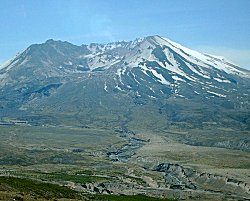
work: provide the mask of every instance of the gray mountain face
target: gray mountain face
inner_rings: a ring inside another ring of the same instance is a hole
[[[117,42],[106,44],[94,44],[78,46],[66,42],[49,40],[42,44],[32,45],[5,64],[0,67],[0,119],[13,118],[26,120],[33,124],[57,124],[84,126],[139,127],[146,129],[166,128],[170,125],[175,125],[196,128],[201,128],[205,125],[213,125],[244,129],[250,129],[250,72],[235,65],[223,58],[199,53],[167,39],[157,36],[152,36],[128,42]]]

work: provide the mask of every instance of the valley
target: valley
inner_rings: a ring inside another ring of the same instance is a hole
[[[198,199],[209,200],[226,200],[245,199],[249,198],[250,184],[249,174],[250,160],[248,152],[239,150],[204,146],[190,145],[180,142],[179,136],[194,132],[190,130],[175,130],[158,132],[138,131],[131,132],[119,130],[97,129],[73,127],[33,126],[13,125],[15,126],[1,126],[1,156],[0,173],[2,178],[7,176],[31,179],[38,182],[48,182],[69,188],[77,192],[83,197],[90,194],[135,195],[141,194],[160,198],[194,200]],[[4,189],[0,194],[6,192]]]

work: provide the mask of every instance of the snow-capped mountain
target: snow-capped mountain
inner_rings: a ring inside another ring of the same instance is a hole
[[[34,44],[4,64],[0,66],[0,83],[1,91],[0,98],[1,118],[9,115],[24,116],[29,116],[33,114],[46,116],[49,112],[59,116],[65,113],[80,116],[87,125],[91,121],[87,118],[97,119],[101,116],[105,116],[107,111],[113,113],[107,118],[109,122],[113,121],[119,124],[120,119],[113,116],[123,116],[128,119],[126,111],[132,113],[141,111],[142,107],[150,107],[153,111],[151,115],[162,116],[162,121],[205,122],[209,121],[219,123],[226,115],[226,122],[237,122],[241,126],[247,126],[249,117],[245,112],[249,112],[250,72],[233,64],[224,58],[207,54],[203,54],[185,47],[166,38],[158,36],[150,36],[127,42],[123,41],[105,44],[95,44],[77,46],[66,42],[49,40],[42,44]],[[230,112],[238,112],[239,119],[228,117]],[[192,114],[191,110],[203,110],[204,114],[199,113]],[[133,118],[138,118],[135,113]]]

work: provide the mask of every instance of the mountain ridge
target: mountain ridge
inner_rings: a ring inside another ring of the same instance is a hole
[[[51,46],[55,48],[55,46],[69,46],[73,47],[78,50],[82,50],[81,47],[86,51],[86,47],[89,50],[91,50],[93,46],[98,46],[99,51],[103,50],[99,48],[103,46],[105,50],[111,50],[115,48],[122,47],[122,45],[131,50],[132,49],[137,45],[145,41],[146,41],[150,42],[155,44],[153,45],[158,45],[164,42],[165,42],[171,45],[171,46],[181,50],[181,52],[186,53],[192,53],[189,56],[195,57],[196,54],[196,60],[197,58],[201,60],[203,59],[199,58],[200,57],[208,56],[209,57],[218,60],[222,61],[247,72],[249,75],[250,71],[246,69],[244,69],[232,63],[224,57],[212,55],[205,53],[203,54],[185,47],[167,38],[162,37],[158,35],[152,35],[154,36],[149,36],[142,38],[138,38],[134,40],[128,41],[118,41],[107,43],[90,43],[89,45],[83,44],[78,46],[66,41],[57,40],[51,39],[46,40],[46,42],[39,44],[33,44],[31,45],[23,51],[17,54],[16,56],[0,65],[0,69],[2,69],[10,65],[12,61],[16,59],[17,57],[26,52],[29,51],[35,46],[35,47],[40,46]],[[88,51],[87,51],[89,54],[92,52]]]

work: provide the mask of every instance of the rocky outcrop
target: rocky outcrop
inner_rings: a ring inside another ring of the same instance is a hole
[[[181,166],[182,165],[176,164],[166,163],[162,163],[155,167],[154,171],[163,172],[165,179],[167,185],[169,189],[189,190],[195,190],[218,193],[222,193],[226,195],[245,196],[243,197],[250,198],[250,185],[244,182],[218,175],[207,173],[200,173],[190,168]]]

